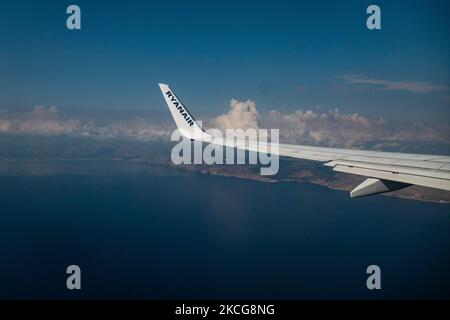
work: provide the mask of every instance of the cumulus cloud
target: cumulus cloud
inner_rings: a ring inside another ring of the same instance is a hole
[[[443,86],[435,85],[429,82],[421,81],[396,81],[370,78],[364,75],[352,74],[337,77],[344,80],[350,84],[355,84],[370,85],[382,90],[400,90],[412,92],[417,93],[427,93],[437,91],[449,91],[450,88],[447,86]]]
[[[309,110],[298,110],[291,113],[282,113],[278,111],[271,111],[267,120],[270,127],[280,127],[280,138],[288,142],[305,144],[348,147],[353,147],[374,137],[372,134],[374,127],[377,127],[380,122],[376,120],[369,119],[358,114],[359,113],[348,114],[342,113],[337,109],[320,113]]]
[[[258,112],[256,108],[256,103],[251,100],[243,101],[239,101],[233,98],[230,103],[230,109],[227,114],[221,115],[214,119],[213,123],[217,128],[222,130],[229,129],[236,129],[240,128],[245,130],[246,129],[257,129],[259,116]]]
[[[335,147],[356,148],[370,148],[379,150],[392,149],[406,142],[437,143],[449,146],[449,126],[437,126],[433,127],[420,124],[411,124],[407,126],[388,122],[382,118],[369,118],[356,113],[347,114],[335,109],[328,111],[298,110],[291,112],[271,111],[267,114],[259,114],[254,101],[249,100],[242,102],[232,99],[229,113],[216,117],[211,123],[221,130],[229,128],[275,128],[280,129],[280,141],[288,143]]]
[[[415,123],[407,125],[401,124],[391,123],[382,118],[369,118],[362,116],[357,113],[350,114],[342,113],[338,108],[331,111],[319,113],[309,110],[306,111],[300,110],[290,113],[282,113],[278,111],[273,111],[269,114],[268,121],[268,126],[280,128],[280,139],[287,142],[303,144],[317,145],[335,147],[358,148],[364,148],[370,146],[375,149],[382,150],[399,145],[404,142],[433,143],[437,143],[449,146],[449,126],[435,126],[433,127]]]

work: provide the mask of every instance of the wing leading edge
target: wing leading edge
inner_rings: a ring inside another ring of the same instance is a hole
[[[350,193],[351,197],[358,197],[398,190],[413,185],[417,185],[450,191],[450,156],[414,154],[371,151],[284,144],[277,144],[273,150],[269,150],[255,142],[249,141],[231,142],[224,139],[220,140],[215,138],[203,131],[191,114],[181,102],[170,87],[164,84],[159,84],[160,88],[171,113],[181,133],[187,138],[216,144],[230,146],[251,151],[276,154],[287,157],[317,161],[321,162],[335,171],[353,174],[368,177],[365,181],[353,189]]]

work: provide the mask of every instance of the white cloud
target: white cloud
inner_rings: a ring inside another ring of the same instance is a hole
[[[400,90],[412,92],[417,93],[427,93],[435,91],[448,91],[450,88],[447,86],[443,86],[435,85],[429,82],[421,81],[396,81],[370,78],[364,75],[351,74],[338,77],[344,80],[350,84],[362,84],[375,86],[376,88],[384,90]]]
[[[242,102],[232,99],[230,112],[214,119],[210,122],[221,130],[229,128],[280,128],[280,141],[288,143],[351,148],[364,148],[370,145],[380,149],[394,147],[397,143],[406,142],[439,143],[449,145],[448,134],[449,126],[438,126],[432,127],[419,124],[412,124],[408,126],[391,123],[382,118],[368,118],[356,113],[346,114],[337,109],[328,111],[298,110],[291,112],[283,112],[275,110],[263,115],[258,112],[255,102],[250,100]]]
[[[447,126],[428,126],[420,124],[401,125],[395,123],[391,123],[382,118],[375,119],[364,117],[356,113],[350,114],[343,113],[337,109],[321,113],[316,113],[310,110],[305,111],[301,110],[295,111],[291,113],[282,113],[278,111],[272,111],[267,119],[268,126],[276,128],[280,128],[280,140],[292,143],[337,147],[356,148],[360,147],[364,148],[368,145],[376,145],[380,148],[385,147],[393,147],[395,143],[409,142],[432,143],[439,143],[445,145],[449,145],[448,133],[450,128]]]
[[[37,116],[55,115],[59,113],[59,110],[55,106],[47,107],[40,105],[38,105],[33,108],[33,112],[32,113]]]
[[[235,99],[232,99],[230,103],[230,109],[227,114],[221,115],[214,119],[213,123],[217,128],[222,130],[229,129],[237,129],[235,128],[248,129],[252,128],[254,129],[258,128],[258,122],[259,116],[258,112],[256,108],[256,103],[251,100],[244,101],[242,102]]]
[[[10,129],[10,122],[8,120],[0,119],[0,132],[8,132]]]
[[[6,112],[0,113],[0,132],[14,134],[25,134],[51,136],[62,135],[89,136],[118,137],[124,137],[145,140],[170,137],[170,127],[152,123],[142,118],[134,118],[126,120],[112,122],[107,124],[100,125],[91,120],[82,120],[69,117],[63,114],[55,107],[35,106],[31,112],[17,113],[10,113]]]
[[[230,104],[230,110],[225,114],[207,121],[210,125],[204,128],[214,127],[223,130],[229,128],[275,128],[280,129],[280,141],[286,143],[353,148],[394,149],[400,151],[408,151],[405,146],[412,141],[411,145],[424,144],[438,144],[449,147],[449,125],[437,126],[429,126],[421,124],[415,124],[403,125],[392,123],[382,118],[368,118],[356,113],[348,114],[336,109],[328,111],[314,110],[297,110],[290,112],[272,111],[268,113],[260,114],[257,109],[255,102],[251,100],[241,101],[233,99]],[[95,137],[125,138],[141,140],[158,140],[169,141],[171,132],[176,127],[172,122],[166,123],[156,123],[142,117],[136,117],[120,120],[105,120],[101,123],[92,119],[84,119],[68,116],[55,107],[36,106],[31,112],[16,113],[5,111],[0,112],[0,134],[24,134],[49,136],[64,135]]]
[[[138,117],[133,119],[115,122],[111,123],[111,124],[99,127],[94,127],[94,134],[109,137],[121,137],[134,138],[142,140],[150,140],[155,139],[166,138],[170,137],[171,130],[166,126],[156,124],[152,123],[147,120],[143,118]]]
[[[277,111],[271,111],[267,119],[267,124],[271,127],[276,128],[280,128],[280,138],[287,142],[294,143],[317,145],[352,147],[363,141],[368,140],[377,121],[373,121],[356,113],[352,114],[342,113],[337,109],[331,111],[319,113],[309,110],[298,110],[291,113],[284,113]]]

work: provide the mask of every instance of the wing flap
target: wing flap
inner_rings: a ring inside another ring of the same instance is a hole
[[[397,173],[389,171],[380,170],[358,167],[351,166],[340,164],[336,164],[333,169],[335,171],[347,173],[380,179],[400,182],[410,184],[418,185],[450,191],[450,181],[446,179],[402,173]]]
[[[375,163],[362,162],[341,160],[336,160],[328,163],[325,165],[333,167],[339,165],[351,167],[362,168],[373,170],[385,171],[390,172],[395,174],[398,173],[428,177],[433,178],[448,180],[450,184],[450,172],[446,171],[430,169],[410,167],[405,166],[391,165],[383,165]]]

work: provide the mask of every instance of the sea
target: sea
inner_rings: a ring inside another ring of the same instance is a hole
[[[450,205],[401,199],[381,195],[351,200],[348,193],[313,184],[288,182],[268,183],[237,178],[209,175],[142,163],[103,160],[49,161],[1,161],[0,166],[0,298],[5,299],[325,299],[450,299]],[[81,290],[69,290],[66,285],[69,265],[79,265]],[[379,266],[381,290],[367,289],[367,268],[372,265]]]

